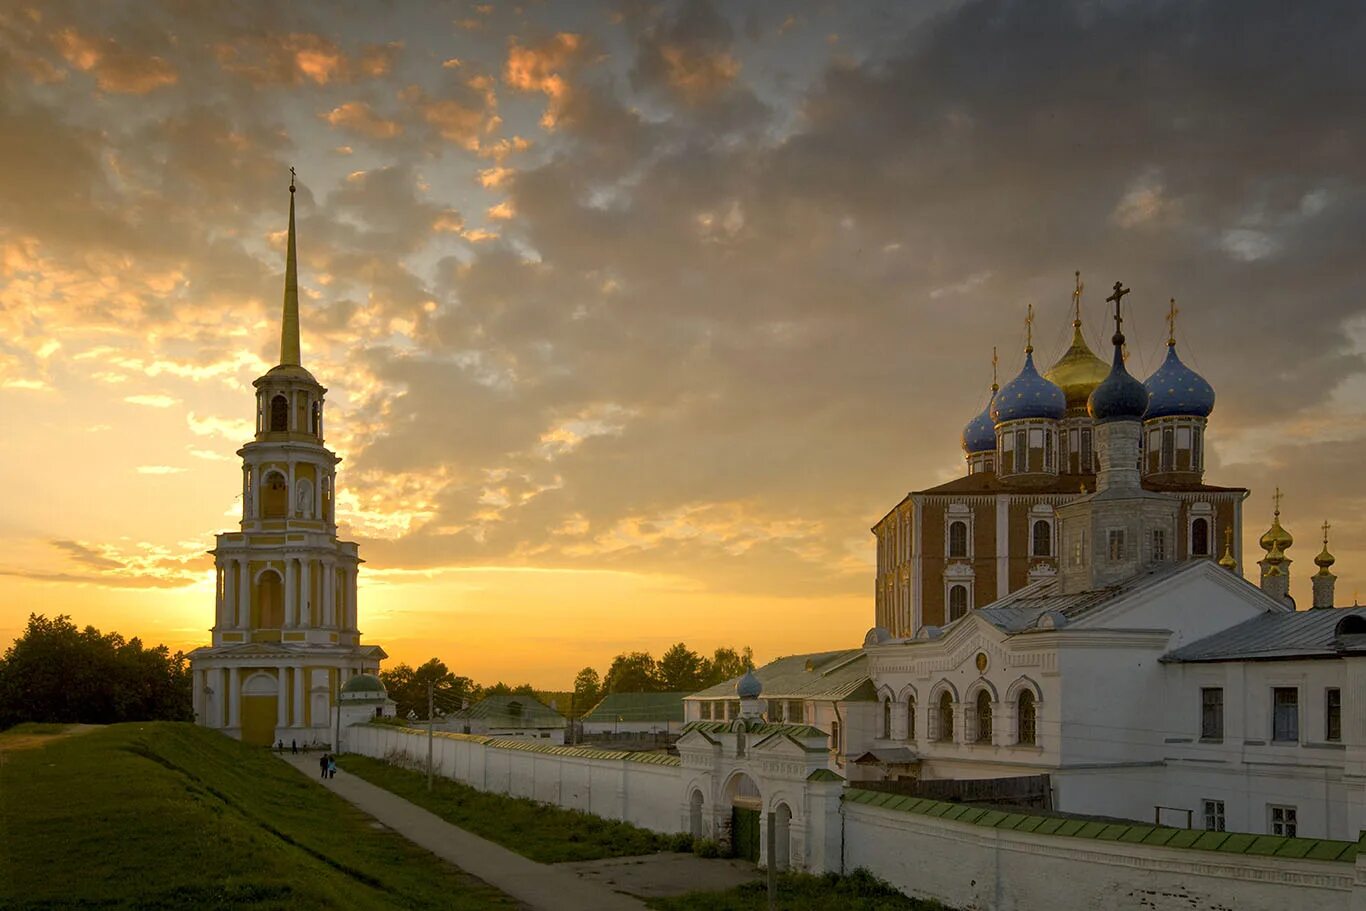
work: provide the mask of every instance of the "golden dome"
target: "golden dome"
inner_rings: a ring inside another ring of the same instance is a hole
[[[1268,564],[1268,574],[1275,574],[1279,574],[1279,566],[1288,560],[1278,542],[1273,541],[1263,561],[1264,563]],[[1272,573],[1271,570],[1276,570],[1276,573]]]
[[[1319,575],[1330,575],[1330,568],[1335,562],[1335,557],[1328,551],[1328,531],[1331,526],[1326,521],[1323,526],[1324,535],[1323,540],[1323,550],[1314,558],[1314,562],[1320,569]]]
[[[1232,526],[1227,526],[1225,532],[1225,538],[1226,544],[1224,553],[1217,562],[1222,567],[1227,570],[1232,571],[1236,570],[1237,566],[1237,562],[1231,551],[1232,531]]]
[[[1273,498],[1275,505],[1272,526],[1259,538],[1259,544],[1264,550],[1271,551],[1274,545],[1281,552],[1279,557],[1284,558],[1284,551],[1290,548],[1294,542],[1293,536],[1281,526],[1279,519],[1280,511],[1279,506],[1283,495],[1277,486]]]
[[[1069,413],[1075,409],[1085,409],[1090,394],[1109,375],[1110,366],[1093,353],[1084,340],[1079,319],[1073,323],[1074,333],[1071,345],[1063,355],[1044,375],[1046,379],[1063,389]]]

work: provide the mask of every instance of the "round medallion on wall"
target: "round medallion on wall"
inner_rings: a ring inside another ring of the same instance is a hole
[[[986,672],[988,665],[988,657],[985,652],[979,652],[976,656],[976,666],[980,674]]]

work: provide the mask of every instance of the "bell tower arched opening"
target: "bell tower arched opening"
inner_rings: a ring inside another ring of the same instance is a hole
[[[269,430],[273,432],[288,431],[289,408],[286,396],[282,394],[276,394],[270,401],[270,411]]]
[[[284,585],[280,574],[274,570],[265,570],[257,579],[251,619],[252,629],[277,629],[283,626],[284,612]]]
[[[288,482],[282,473],[278,471],[270,471],[265,478],[261,490],[261,514],[263,518],[283,518],[288,515],[289,507],[289,493]]]

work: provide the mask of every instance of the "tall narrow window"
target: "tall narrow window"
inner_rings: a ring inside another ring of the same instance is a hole
[[[1299,742],[1298,724],[1298,690],[1294,687],[1278,687],[1273,689],[1272,741],[1277,742]]]
[[[321,408],[320,403],[314,402],[311,407],[311,431],[314,436],[320,435],[321,415]]]
[[[1174,433],[1171,428],[1165,428],[1162,433],[1161,444],[1161,466],[1162,470],[1167,471],[1172,470],[1175,466],[1175,444]]]
[[[1092,451],[1092,437],[1090,429],[1082,429],[1080,439],[1080,449],[1081,473],[1094,473],[1095,468]]]
[[[1051,528],[1047,520],[1036,520],[1033,525],[1033,548],[1034,556],[1051,556]]]
[[[1108,557],[1110,561],[1121,561],[1125,559],[1125,531],[1122,529],[1112,529],[1108,531],[1107,539],[1108,545]]]
[[[1191,461],[1191,470],[1198,472],[1202,470],[1202,434],[1200,428],[1194,428],[1192,438]]]
[[[992,702],[990,693],[985,690],[981,690],[977,694],[975,704],[976,726],[976,743],[992,743]]]
[[[967,612],[967,588],[963,585],[952,585],[949,590],[949,621],[961,619]]]
[[[272,432],[288,430],[288,402],[285,396],[277,395],[272,398],[270,408],[270,428]]]
[[[1167,560],[1166,534],[1164,529],[1154,529],[1152,532],[1152,560],[1158,562]]]
[[[891,698],[883,700],[883,730],[882,734],[883,738],[888,739],[892,738],[892,715]]]
[[[938,740],[942,742],[952,742],[954,738],[953,725],[953,705],[952,698],[949,692],[945,691],[940,696],[937,710],[938,724]]]
[[[772,700],[767,703],[768,715],[767,720],[771,723],[783,723],[784,719],[784,703],[780,700]]]
[[[1204,518],[1197,518],[1192,521],[1191,532],[1191,552],[1193,556],[1209,556],[1209,521]]]
[[[1218,687],[1207,687],[1201,689],[1201,738],[1207,740],[1223,740],[1224,719],[1223,689]]]
[[[916,700],[914,695],[909,695],[907,702],[907,741],[913,741],[916,739]]]
[[[1032,691],[1026,689],[1021,691],[1018,700],[1017,723],[1017,743],[1032,745],[1036,743],[1037,734],[1036,701]]]
[[[968,527],[965,521],[955,521],[950,523],[949,530],[949,557],[968,557]]]
[[[831,721],[831,750],[837,754],[841,751],[841,737],[840,725],[838,721]]]
[[[1023,431],[1017,431],[1015,435],[1014,444],[1014,471],[1018,473],[1028,471],[1028,443],[1027,434]]]
[[[699,704],[699,718],[702,720],[711,720],[711,703],[706,701],[701,701]]]
[[[796,723],[802,723],[804,720],[804,707],[802,702],[798,700],[790,700],[788,704],[788,717],[791,722]]]
[[[1222,832],[1226,830],[1224,801],[1205,799],[1203,803],[1205,830]]]
[[[1050,431],[1045,431],[1044,436],[1044,466],[1046,471],[1051,471],[1054,466],[1054,434]]]
[[[1341,692],[1339,688],[1327,688],[1325,696],[1325,739],[1330,742],[1336,742],[1341,741]]]

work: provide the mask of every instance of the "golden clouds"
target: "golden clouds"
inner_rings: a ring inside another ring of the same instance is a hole
[[[480,170],[478,176],[481,186],[488,188],[496,188],[502,186],[516,173],[515,169],[499,166]]]
[[[487,209],[487,216],[496,220],[507,220],[515,217],[515,209],[511,201],[505,200]]]
[[[255,35],[230,42],[221,42],[214,46],[213,52],[220,66],[226,71],[243,77],[257,86],[311,84],[322,86],[337,82],[350,82],[360,78],[378,78],[388,75],[404,43],[398,41],[366,45],[353,55],[348,55],[338,43],[322,35],[310,33],[292,33],[284,35]]]
[[[159,408],[168,408],[178,403],[179,400],[169,396],[157,394],[143,394],[124,397],[124,401],[130,404]]]
[[[740,72],[740,63],[729,53],[705,53],[680,45],[666,45],[659,47],[659,54],[664,64],[667,83],[690,104],[700,103],[716,95],[732,83]]]
[[[333,127],[351,130],[376,139],[391,139],[401,134],[403,130],[402,125],[393,120],[388,120],[375,113],[367,102],[347,102],[319,116]]]
[[[126,51],[111,39],[86,36],[71,28],[64,28],[53,36],[53,45],[70,66],[80,71],[92,73],[101,91],[114,93],[145,94],[161,87],[175,84],[178,80],[178,73],[167,61],[158,56],[142,56]]]
[[[521,46],[514,37],[510,44],[503,74],[504,81],[513,88],[525,92],[538,92],[547,96],[548,102],[540,124],[547,130],[554,130],[562,116],[569,97],[570,87],[562,72],[570,68],[576,63],[584,44],[583,39],[577,34],[563,32],[536,46]]]

